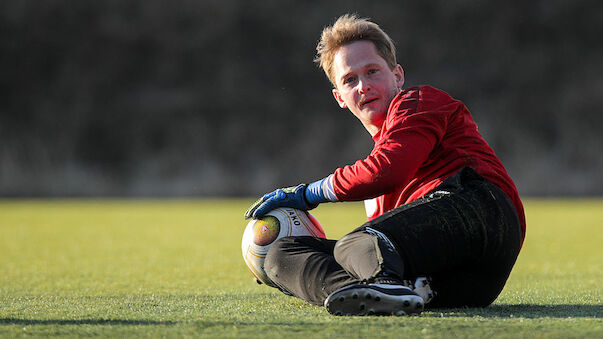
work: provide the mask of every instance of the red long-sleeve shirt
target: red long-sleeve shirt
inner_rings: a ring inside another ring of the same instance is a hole
[[[421,197],[438,186],[444,180],[466,166],[472,167],[476,172],[496,185],[507,194],[516,209],[522,229],[522,238],[525,233],[526,226],[523,206],[516,188],[499,159],[478,131],[477,127],[470,113],[463,103],[450,97],[447,93],[429,86],[422,86],[409,88],[400,92],[392,101],[389,107],[385,122],[379,132],[373,136],[375,145],[368,157],[353,164],[336,170],[333,174],[333,191],[339,201],[353,201],[366,200],[367,216],[372,219],[392,209]]]

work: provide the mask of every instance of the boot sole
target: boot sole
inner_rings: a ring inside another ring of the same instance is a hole
[[[325,306],[328,312],[334,315],[341,316],[392,315],[400,316],[407,315],[418,314],[422,312],[424,308],[423,298],[415,294],[396,294],[397,290],[378,289],[364,285],[354,285],[335,292],[328,297],[325,301]],[[406,293],[406,291],[401,292]]]

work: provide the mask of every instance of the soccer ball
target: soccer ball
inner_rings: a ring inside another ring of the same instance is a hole
[[[278,239],[289,236],[309,236],[325,238],[325,234],[320,224],[316,218],[308,212],[291,208],[278,208],[271,211],[260,219],[252,219],[247,225],[244,232],[242,240],[242,253],[244,260],[250,271],[257,281],[273,287],[277,287],[267,276],[264,270],[264,261],[269,249],[274,242]]]

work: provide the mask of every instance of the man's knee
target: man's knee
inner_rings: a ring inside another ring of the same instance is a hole
[[[354,232],[346,235],[337,241],[334,248],[334,256],[337,262],[344,263],[350,259],[350,257],[361,255],[360,253],[365,252],[373,247],[374,247],[374,242],[371,236],[365,232],[359,231],[361,232]]]
[[[357,279],[371,281],[377,277],[382,277],[387,276],[397,279],[402,279],[404,265],[400,256],[394,245],[386,235],[370,227],[366,227],[365,229],[353,232],[340,239],[335,245],[334,254],[335,259],[344,269]]]
[[[381,271],[382,265],[382,259],[379,252],[378,240],[372,235],[364,231],[360,231],[351,233],[341,238],[336,244],[334,250],[334,256],[336,261],[348,272],[357,279],[363,280],[367,280],[372,278]]]

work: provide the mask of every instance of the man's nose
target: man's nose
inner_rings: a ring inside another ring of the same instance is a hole
[[[365,79],[360,79],[358,83],[358,89],[361,94],[364,94],[370,91],[371,89],[371,87],[370,82]]]

